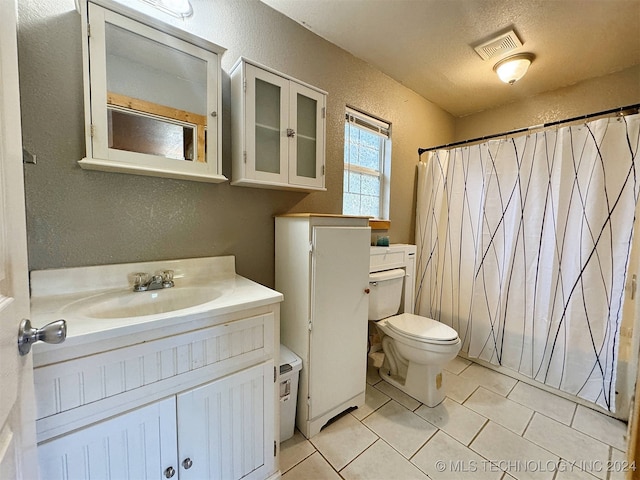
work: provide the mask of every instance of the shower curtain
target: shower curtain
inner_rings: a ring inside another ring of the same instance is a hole
[[[416,242],[418,250],[416,312],[456,328],[463,343],[462,350],[468,356],[506,367],[535,380],[615,411],[615,371],[623,297],[640,183],[637,152],[640,141],[640,114],[597,120],[578,126],[570,126],[448,150],[433,151],[418,167]]]

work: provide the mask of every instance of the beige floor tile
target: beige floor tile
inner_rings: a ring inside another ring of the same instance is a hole
[[[577,465],[572,464],[563,460],[561,460],[558,465],[557,470],[556,476],[554,480],[596,480],[596,477],[584,471],[579,469]]]
[[[377,436],[359,422],[356,418],[349,414],[346,414],[323,429],[309,440],[314,446],[331,465],[338,471],[359,455],[367,448],[377,440]]]
[[[499,425],[490,421],[471,444],[470,448],[489,460],[510,475],[520,480],[529,479],[553,479],[559,458],[546,450]]]
[[[520,435],[523,433],[533,414],[532,410],[528,408],[491,391],[487,390],[483,387],[479,387],[463,405]]]
[[[596,461],[606,463],[609,456],[609,446],[587,435],[540,414],[536,412],[523,437],[552,452],[568,462],[580,462],[587,463]],[[607,478],[602,472],[590,472],[599,478]]]
[[[372,430],[395,449],[407,458],[411,457],[437,430],[435,427],[414,413],[395,401],[391,401],[386,404],[363,420],[363,423]]]
[[[496,480],[502,478],[503,472],[492,466],[482,457],[443,432],[439,431],[410,460],[433,480]]]
[[[366,385],[365,396],[365,404],[351,412],[352,415],[360,421],[386,403],[390,401],[390,397],[386,395],[379,390],[370,385]]]
[[[287,471],[315,452],[315,447],[296,429],[293,437],[280,444],[280,469],[283,473]]]
[[[622,451],[626,451],[627,447],[627,442],[626,438],[627,432],[627,425],[623,422],[591,409],[578,405],[572,425],[573,428],[589,435]]]
[[[460,375],[461,378],[465,378],[475,382],[479,385],[481,385],[487,389],[504,396],[508,395],[516,384],[517,380],[475,363],[464,370]]]
[[[459,403],[463,403],[480,385],[476,381],[461,377],[446,370],[443,370],[443,387],[447,396]]]
[[[518,383],[509,394],[507,398],[545,415],[566,425],[570,425],[576,408],[575,403],[553,394],[519,381]]]
[[[391,479],[414,480],[429,480],[427,476],[405,458],[387,444],[383,440],[379,440],[369,448],[346,467],[340,471],[340,475],[347,480],[373,480],[377,479],[384,480]]]
[[[375,388],[379,390],[408,409],[413,411],[419,407],[422,404],[417,400],[388,383],[383,380],[375,385]]]
[[[458,356],[445,365],[444,368],[448,371],[457,375],[458,375],[472,363],[472,362],[468,360]]]
[[[369,385],[374,385],[380,382],[381,380],[380,376],[378,372],[378,369],[368,365],[367,367],[367,371],[366,380]]]
[[[446,398],[441,404],[432,408],[423,405],[414,412],[454,438],[465,445],[468,445],[486,422],[488,419],[448,398]]]
[[[290,470],[282,476],[282,480],[340,480],[340,476],[337,474],[320,454],[316,452]]]
[[[628,461],[626,453],[623,452],[612,447],[612,451],[610,463],[608,466],[610,473],[609,480],[626,480],[627,473],[630,469],[633,471]],[[635,468],[637,473],[640,466],[637,458]]]

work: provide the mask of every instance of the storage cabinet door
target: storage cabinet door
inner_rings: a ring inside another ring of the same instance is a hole
[[[258,181],[287,183],[288,139],[287,135],[288,121],[288,115],[289,81],[281,77],[247,64],[246,69],[246,147],[247,151],[246,168],[247,177]]]
[[[370,229],[366,227],[313,227],[312,283],[310,348],[309,373],[310,419],[317,418],[364,391],[366,382],[368,301],[365,290],[368,286],[370,248]]]
[[[178,445],[181,480],[260,478],[267,478],[275,468],[274,444],[275,439],[274,426],[274,362],[270,361],[178,395],[177,405],[178,419]]]
[[[289,94],[290,112],[290,125],[295,131],[295,136],[290,138],[289,149],[289,184],[324,188],[324,166],[325,162],[324,147],[325,121],[324,117],[325,101],[325,95],[299,84],[291,81]]]
[[[38,452],[41,476],[49,480],[63,479],[67,480],[126,479],[161,479],[166,469],[171,468],[177,470],[177,454],[175,407],[175,397],[171,397],[42,444],[38,446]]]

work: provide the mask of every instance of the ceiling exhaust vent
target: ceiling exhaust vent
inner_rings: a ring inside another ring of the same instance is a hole
[[[474,47],[474,49],[483,60],[487,60],[494,57],[505,54],[522,46],[522,43],[519,39],[514,31],[510,30],[508,32],[501,34],[486,41],[481,44]]]

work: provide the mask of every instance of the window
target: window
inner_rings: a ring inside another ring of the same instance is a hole
[[[343,214],[368,216],[380,219],[388,219],[390,164],[391,141],[390,136],[390,124],[377,119],[347,107],[345,127],[344,174],[343,187]]]

